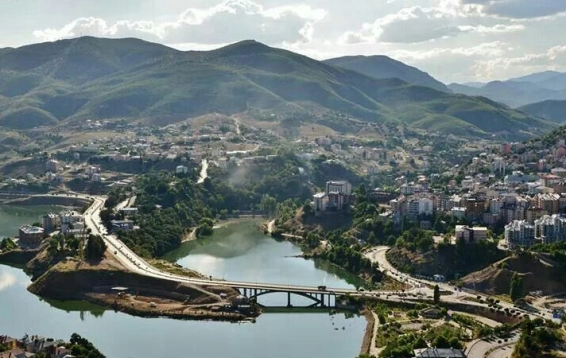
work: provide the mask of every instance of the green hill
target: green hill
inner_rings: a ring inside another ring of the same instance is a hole
[[[84,37],[76,39],[45,43],[0,51],[0,126],[13,129],[24,129],[42,126],[63,125],[69,121],[118,118],[156,124],[170,123],[214,112],[228,115],[257,109],[266,109],[274,112],[291,110],[304,115],[304,121],[314,120],[326,112],[342,113],[349,117],[371,122],[408,123],[420,128],[463,135],[480,136],[495,134],[512,138],[526,138],[552,128],[555,124],[522,113],[486,99],[450,94],[427,87],[415,86],[398,79],[376,79],[353,71],[332,66],[288,51],[272,48],[254,41],[244,41],[210,52],[184,52],[135,39],[104,39]]]
[[[386,56],[379,55],[375,56],[348,56],[329,59],[322,62],[335,66],[355,71],[377,79],[394,78],[398,78],[410,84],[429,87],[444,92],[452,92],[444,84],[435,79],[427,73]]]
[[[548,120],[561,124],[566,123],[566,100],[558,101],[560,100],[550,100],[531,104],[518,108],[518,109],[530,115],[541,117]]]

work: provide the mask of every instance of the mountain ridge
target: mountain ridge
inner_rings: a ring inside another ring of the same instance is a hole
[[[86,37],[27,46],[0,53],[0,127],[12,129],[27,129],[44,126],[54,126],[87,119],[124,119],[157,124],[179,121],[209,113],[237,114],[254,109],[299,113],[305,122],[322,113],[336,113],[374,123],[391,122],[454,134],[487,136],[496,135],[524,138],[553,127],[552,123],[515,111],[487,99],[451,94],[426,87],[413,85],[396,78],[378,79],[350,70],[334,66],[288,51],[271,47],[255,41],[246,40],[211,51],[181,51],[136,39],[104,39]]]
[[[468,95],[483,96],[487,97],[515,108],[521,107],[530,104],[550,100],[566,100],[566,73],[551,71],[544,71],[502,81],[493,81],[483,84],[451,84],[447,87],[454,92]]]
[[[429,87],[444,92],[451,92],[445,84],[435,79],[427,73],[422,71],[415,67],[407,65],[399,61],[393,59],[387,56],[382,55],[364,56],[358,55],[356,56],[346,56],[324,60],[323,62],[335,66],[352,70],[378,79],[393,78],[399,78],[404,81],[411,84]]]

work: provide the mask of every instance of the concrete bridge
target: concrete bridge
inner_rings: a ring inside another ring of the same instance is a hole
[[[305,307],[313,308],[317,307],[322,308],[331,308],[336,307],[336,298],[338,294],[334,291],[320,290],[306,287],[304,288],[294,287],[282,288],[284,287],[274,288],[242,287],[231,286],[234,288],[241,294],[251,300],[255,299],[257,303],[257,298],[265,295],[283,293],[287,295],[287,305],[283,307],[291,308],[295,306],[292,303],[292,297],[295,296],[303,297],[308,299],[313,303]],[[266,306],[258,303],[260,306],[264,307]]]

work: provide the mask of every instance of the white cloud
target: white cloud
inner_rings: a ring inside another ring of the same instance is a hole
[[[457,24],[453,22],[454,15],[440,8],[424,8],[417,6],[408,8],[404,8],[394,14],[390,14],[378,19],[372,24],[364,23],[359,31],[348,31],[339,39],[343,43],[377,43],[377,41],[391,43],[416,43],[440,38],[453,36],[461,32]]]
[[[16,283],[16,279],[14,276],[7,273],[4,273],[0,274],[0,291],[1,291],[9,287],[14,285]]]
[[[562,0],[461,0],[463,5],[470,5],[479,7],[484,14],[508,18],[527,19],[534,18],[547,17],[566,12],[566,1]]]
[[[251,38],[270,43],[281,43],[285,41],[298,42],[310,42],[314,35],[314,25],[327,16],[327,11],[303,4],[266,8],[261,5],[249,0],[227,0],[219,4],[206,9],[190,8],[179,15],[175,21],[164,22],[148,21],[132,21],[124,20],[110,24],[102,18],[86,17],[77,19],[58,29],[52,28],[34,31],[33,35],[40,40],[48,41],[85,35],[108,37],[123,37],[134,36],[153,41],[168,43],[226,43]]]
[[[512,77],[513,74],[520,73],[529,73],[543,71],[551,69],[560,70],[566,68],[566,44],[549,48],[546,52],[540,53],[528,53],[513,57],[509,56],[496,57],[479,60],[473,65],[477,76],[487,79],[502,78]]]
[[[525,30],[525,26],[520,24],[508,25],[498,24],[493,26],[486,26],[482,25],[472,26],[469,25],[459,26],[459,29],[464,32],[485,33],[507,33],[520,31]]]

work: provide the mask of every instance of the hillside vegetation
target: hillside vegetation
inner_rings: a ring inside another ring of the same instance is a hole
[[[518,108],[520,110],[530,115],[536,116],[561,124],[566,122],[566,100],[558,101],[560,100],[549,100],[547,101],[539,102],[528,105]]]
[[[377,79],[352,71],[333,66],[287,51],[271,48],[255,41],[245,41],[207,52],[184,52],[135,39],[105,39],[83,37],[75,39],[32,45],[0,51],[0,126],[9,129],[28,129],[41,126],[50,127],[88,119],[123,119],[161,125],[209,113],[233,114],[259,109],[280,113],[291,112],[301,114],[307,121],[328,112],[345,114],[343,121],[354,118],[370,122],[406,123],[417,127],[451,133],[481,136],[496,134],[504,137],[525,138],[552,128],[553,123],[527,115],[486,99],[446,93],[427,87],[415,86],[396,78]]]
[[[395,60],[386,56],[346,56],[322,61],[331,65],[355,71],[377,79],[394,78],[398,78],[410,84],[429,87],[444,92],[451,92],[445,85],[428,74],[416,68]]]

